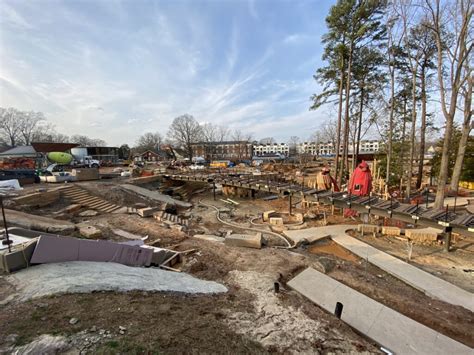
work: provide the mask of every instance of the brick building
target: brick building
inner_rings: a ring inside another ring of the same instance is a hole
[[[200,142],[192,144],[193,158],[202,157],[208,161],[217,160],[229,160],[233,161],[250,160],[252,159],[253,151],[253,143],[246,141],[224,141],[220,142]]]

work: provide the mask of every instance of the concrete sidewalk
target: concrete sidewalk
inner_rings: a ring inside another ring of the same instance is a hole
[[[474,294],[469,292],[405,262],[356,239],[347,235],[342,227],[339,233],[331,234],[331,238],[337,243],[360,257],[367,260],[371,263],[390,274],[396,277],[431,297],[441,300],[448,303],[461,306],[474,313]]]
[[[305,240],[312,242],[330,236],[332,240],[363,259],[367,260],[381,269],[405,282],[411,286],[423,292],[429,296],[451,304],[458,305],[474,312],[474,294],[469,292],[420,269],[386,253],[381,251],[346,234],[347,230],[358,227],[355,225],[332,225],[334,226],[314,227],[303,230],[285,231],[285,235],[295,242]]]
[[[329,312],[333,313],[337,302],[343,303],[342,320],[383,346],[398,354],[438,354],[442,355],[449,354],[473,354],[474,350],[469,347],[431,329],[385,306],[325,275],[309,267],[287,283],[289,286]]]

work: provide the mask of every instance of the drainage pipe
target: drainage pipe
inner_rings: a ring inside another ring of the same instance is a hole
[[[220,217],[220,213],[219,208],[213,205],[207,204],[201,201],[200,199],[199,204],[200,204],[204,206],[213,208],[216,212],[216,217],[218,221],[226,225],[236,228],[240,229],[253,231],[262,233],[263,234],[267,234],[278,237],[280,239],[284,241],[287,246],[285,247],[275,247],[277,248],[281,248],[290,249],[295,247],[296,245],[292,246],[288,240],[279,234],[277,233],[266,230],[256,228],[248,227],[225,221]]]

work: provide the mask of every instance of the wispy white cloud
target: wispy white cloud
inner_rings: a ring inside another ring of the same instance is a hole
[[[31,30],[34,28],[30,22],[29,22],[19,13],[11,6],[7,2],[3,1],[0,4],[0,26],[10,26],[18,30]]]
[[[21,109],[32,109],[44,112],[60,131],[70,134],[90,134],[90,127],[94,128],[94,136],[102,137],[111,144],[133,143],[139,135],[147,131],[158,131],[164,133],[174,117],[188,112],[200,120],[253,131],[254,135],[263,134],[267,136],[280,129],[285,136],[307,131],[305,125],[311,125],[316,115],[307,112],[308,98],[313,90],[311,77],[300,76],[299,67],[313,55],[300,58],[297,62],[287,62],[289,45],[301,43],[309,39],[303,27],[282,39],[280,22],[291,14],[287,12],[280,14],[277,27],[271,23],[259,23],[264,20],[262,5],[250,0],[241,15],[237,10],[231,20],[223,19],[214,2],[206,3],[210,9],[184,2],[170,4],[118,1],[100,1],[96,12],[92,12],[80,3],[58,2],[50,3],[46,0],[45,5],[33,2],[26,7],[11,3],[7,4],[8,20],[0,23],[3,40],[0,44],[0,51],[9,53],[8,58],[0,58],[0,106],[14,105]],[[248,13],[255,20],[255,28],[248,28]],[[294,125],[295,119],[302,119],[303,127]],[[242,6],[238,2],[230,6]]]

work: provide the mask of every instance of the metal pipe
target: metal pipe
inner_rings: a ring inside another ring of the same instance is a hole
[[[6,218],[4,208],[3,199],[3,195],[0,194],[0,201],[2,213],[4,226],[6,238],[6,242],[8,246],[8,250],[10,254],[11,252],[11,242],[9,236],[9,235]]]

